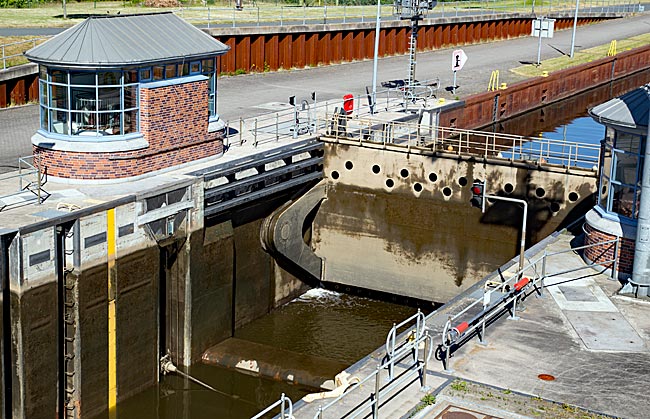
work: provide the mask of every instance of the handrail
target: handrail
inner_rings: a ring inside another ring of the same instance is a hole
[[[7,64],[7,60],[12,58],[23,57],[23,53],[22,51],[16,54],[7,55],[6,52],[7,47],[10,47],[23,44],[30,43],[32,44],[32,47],[35,47],[37,41],[48,39],[50,37],[36,37],[30,39],[9,43],[0,45],[0,52],[2,56],[2,64],[3,62],[2,68],[3,70],[8,68]]]
[[[280,405],[280,419],[293,419],[293,405],[290,398],[286,397],[284,393],[282,393],[280,399],[275,402],[251,418],[252,419],[258,419],[262,417],[267,413]],[[287,409],[286,405],[288,405],[288,413],[285,413]]]
[[[511,318],[516,318],[516,312],[518,299],[525,294],[525,290],[532,287],[541,295],[544,291],[545,285],[544,281],[548,278],[598,266],[605,266],[611,264],[612,268],[611,277],[615,278],[617,274],[618,254],[620,243],[620,237],[615,239],[599,242],[550,253],[545,250],[542,255],[530,262],[507,279],[488,290],[484,289],[483,295],[472,302],[454,315],[449,317],[445,324],[441,338],[441,346],[445,352],[444,362],[445,368],[449,371],[449,359],[452,347],[467,338],[472,336],[476,332],[483,343],[485,338],[485,329],[490,320],[500,314],[505,310],[511,310]],[[546,272],[547,261],[549,257],[607,244],[614,244],[613,259],[605,260],[585,264],[576,268],[567,269],[550,274]],[[483,306],[482,310],[471,318],[460,322],[464,315],[479,305]],[[524,276],[525,272],[533,270],[535,276],[532,280]],[[496,301],[492,301],[492,294],[498,292],[502,294]],[[536,274],[537,266],[541,262],[541,274]]]
[[[334,138],[355,141],[360,144],[367,143],[394,144],[398,146],[414,147],[433,152],[471,155],[489,159],[509,161],[526,161],[537,165],[578,168],[595,171],[599,160],[601,146],[588,143],[518,135],[427,125],[419,123],[415,117],[413,122],[382,121],[369,116],[355,119],[346,118],[346,129],[337,129],[326,131],[325,136]]]

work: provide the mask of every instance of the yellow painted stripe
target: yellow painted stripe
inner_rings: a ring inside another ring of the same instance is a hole
[[[110,208],[107,212],[107,240],[108,290],[108,406],[109,416],[111,419],[116,417],[117,383],[116,350],[117,352],[116,335],[116,271],[115,266],[116,252],[115,229],[115,210]]]

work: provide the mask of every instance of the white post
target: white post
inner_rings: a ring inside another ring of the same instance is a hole
[[[575,39],[577,24],[578,13],[579,5],[579,0],[576,0],[576,4],[572,34],[571,48],[570,53],[570,57],[572,58],[574,57]]]
[[[379,47],[380,31],[381,9],[381,0],[377,0],[377,12],[376,21],[375,40],[374,47],[373,70],[372,88],[372,92],[371,101],[372,99],[371,113],[374,114],[375,113],[376,101],[377,79],[378,55]]]

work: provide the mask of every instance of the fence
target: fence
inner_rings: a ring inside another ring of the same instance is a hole
[[[325,135],[340,140],[387,144],[397,144],[408,148],[415,147],[425,150],[475,156],[487,159],[498,159],[506,161],[525,161],[540,165],[549,165],[596,170],[600,154],[600,146],[595,144],[575,142],[561,140],[451,128],[422,124],[416,119],[412,122],[387,122],[368,117],[364,118],[340,120],[331,115],[326,115],[326,119],[333,119],[337,125],[334,129],[327,131]]]
[[[208,27],[225,26],[240,27],[244,26],[279,25],[345,23],[353,23],[374,22],[377,14],[377,4],[359,5],[321,5],[315,6],[298,5],[276,6],[262,6],[255,4],[237,8],[233,4],[229,7],[187,7],[174,10],[175,13],[191,23]],[[441,2],[433,9],[424,14],[424,19],[466,16],[480,16],[519,13],[527,13],[548,14],[560,12],[571,12],[575,10],[575,1],[558,0],[536,1],[525,0],[493,1],[469,1]],[[641,10],[641,5],[631,0],[587,0],[580,2],[579,14],[592,13],[633,13]],[[394,5],[381,5],[381,17],[383,21],[400,19],[395,14]]]
[[[36,44],[49,38],[42,37],[25,40],[1,45],[0,48],[2,56],[2,68],[3,70],[11,66],[28,62],[23,56],[23,50],[28,48],[19,46],[26,45],[30,48],[36,46]]]

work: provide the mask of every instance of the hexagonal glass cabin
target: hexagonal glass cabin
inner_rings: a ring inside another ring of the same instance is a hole
[[[44,166],[50,176],[80,179],[109,179],[136,176],[221,153],[222,145],[220,135],[213,129],[217,114],[217,58],[229,50],[227,46],[171,13],[91,17],[25,53],[26,57],[40,66],[40,128],[32,139],[36,161]]]
[[[621,237],[621,243],[619,247],[619,271],[622,277],[628,277],[632,273],[638,214],[641,194],[641,182],[644,165],[644,156],[648,129],[649,107],[649,84],[588,110],[590,116],[606,127],[605,137],[601,142],[601,148],[599,190],[596,206],[587,213],[585,227],[585,244],[593,244]],[[591,261],[611,259],[613,252],[610,245],[591,247],[585,251],[585,257]]]

